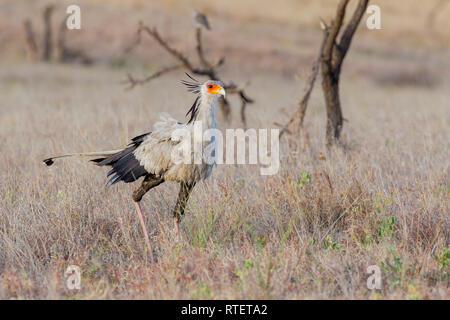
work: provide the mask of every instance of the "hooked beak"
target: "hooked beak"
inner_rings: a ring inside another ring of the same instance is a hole
[[[225,99],[226,94],[225,89],[222,87],[221,87],[218,93],[219,94],[223,96]]]

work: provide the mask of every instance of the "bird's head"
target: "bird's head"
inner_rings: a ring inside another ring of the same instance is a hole
[[[202,85],[201,86],[201,94],[204,96],[212,96],[210,97],[217,96],[221,96],[225,97],[226,93],[222,82],[215,80],[208,80]]]
[[[225,91],[224,86],[222,82],[217,80],[208,80],[202,84],[197,80],[188,74],[186,74],[192,81],[188,81],[184,80],[180,81],[187,87],[189,91],[193,93],[198,94],[205,98],[212,98],[221,96],[225,97]]]
[[[188,124],[195,120],[200,105],[200,101],[208,104],[211,103],[217,99],[221,96],[225,97],[225,91],[224,86],[222,82],[217,80],[208,80],[202,84],[197,80],[187,73],[185,74],[193,81],[188,81],[184,80],[180,81],[188,88],[188,91],[198,95],[195,100],[192,106],[188,111],[186,115],[187,117],[190,113],[190,118]]]

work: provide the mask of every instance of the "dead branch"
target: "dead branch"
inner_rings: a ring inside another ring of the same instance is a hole
[[[156,28],[151,29],[141,23],[139,25],[138,34],[140,38],[142,32],[144,31],[160,44],[167,52],[177,59],[188,69],[192,71],[194,68],[190,62],[182,53],[175,49],[169,46],[169,44],[164,40],[162,38]]]
[[[26,42],[28,50],[28,54],[29,58],[32,62],[34,59],[35,61],[38,56],[38,47],[36,42],[36,38],[34,32],[31,21],[27,18],[24,22],[25,33],[26,37]]]
[[[360,21],[366,10],[369,0],[360,0],[356,8],[341,37],[338,45],[335,45],[336,50],[333,51],[333,68],[335,69],[335,73],[340,73],[341,66],[351,44],[351,42],[360,22]],[[345,6],[342,10],[345,16]]]
[[[290,119],[286,125],[282,126],[280,133],[280,138],[285,132],[290,133],[296,133],[303,128],[303,124],[309,100],[317,77],[324,48],[326,42],[328,37],[328,27],[322,20],[321,23],[324,35],[319,51],[318,55],[315,61],[312,66],[304,92],[303,96],[299,103],[297,110],[291,115]]]
[[[339,81],[342,64],[345,57],[350,47],[352,39],[354,35],[362,17],[366,10],[369,0],[359,0],[358,4],[350,20],[342,33],[339,41],[336,40],[342,28],[347,5],[350,0],[341,0],[338,5],[335,17],[330,26],[329,26],[321,19],[321,26],[324,31],[321,45],[318,57],[312,67],[304,93],[303,98],[300,100],[298,109],[292,115],[286,125],[282,127],[280,134],[281,137],[285,132],[294,133],[302,129],[308,102],[316,80],[319,69],[321,69],[323,94],[325,98],[327,115],[326,138],[326,143],[328,147],[335,143],[339,138],[344,120],[342,114],[339,95]]]
[[[165,74],[174,70],[179,69],[183,67],[183,65],[174,65],[176,66],[172,66],[164,68],[142,79],[137,79],[133,77],[129,72],[127,75],[127,80],[123,83],[129,84],[129,87],[126,88],[126,90],[130,90],[134,88],[137,85],[141,85],[152,80],[157,78]]]
[[[237,94],[238,93],[241,100],[241,119],[245,129],[247,126],[245,110],[248,103],[252,103],[255,101],[253,100],[247,96],[243,90],[238,90]]]
[[[167,41],[163,39],[156,28],[149,28],[141,22],[139,24],[136,41],[125,50],[125,52],[129,52],[141,43],[142,33],[144,32],[154,39],[163,49],[177,60],[181,64],[165,68],[143,79],[135,79],[132,75],[128,74],[126,83],[130,84],[127,88],[128,90],[133,88],[137,85],[141,85],[150,81],[171,71],[181,68],[187,69],[193,74],[202,76],[206,76],[211,79],[222,81],[216,72],[217,68],[223,64],[225,60],[224,58],[219,59],[217,63],[213,64],[208,61],[204,54],[202,43],[202,36],[200,28],[196,28],[196,52],[200,61],[201,67],[196,67],[183,53],[169,45]],[[238,94],[241,101],[241,120],[246,128],[246,120],[245,111],[247,103],[253,103],[253,99],[249,98],[246,94],[243,88],[238,88],[234,83],[225,83],[224,87],[228,94]],[[228,119],[230,114],[230,109],[228,100],[225,98],[221,100],[220,107],[226,119]]]
[[[201,38],[202,29],[199,27],[197,27],[196,30],[196,43],[197,41],[196,48],[197,54],[201,63],[205,69],[213,70],[212,66],[209,63],[205,58],[203,52],[203,48]]]
[[[136,36],[132,42],[123,49],[123,54],[128,54],[132,52],[135,48],[141,44],[141,40],[142,38],[140,32],[139,34],[139,29],[138,27],[138,32]],[[140,22],[139,26],[141,24]]]
[[[34,60],[37,58],[39,50],[42,52],[40,59],[47,62],[53,59],[55,47],[57,50],[57,58],[59,62],[64,63],[80,62],[83,64],[90,64],[94,61],[81,49],[69,48],[66,44],[66,19],[63,19],[57,32],[56,46],[53,46],[53,34],[51,20],[52,15],[55,7],[53,5],[49,5],[44,8],[43,14],[44,30],[42,41],[42,49],[40,50],[32,27],[31,21],[27,18],[24,22],[26,41],[30,58]]]
[[[53,50],[52,42],[52,38],[51,17],[54,9],[54,5],[49,5],[45,7],[43,14],[44,30],[43,45],[42,60],[46,61],[50,61],[52,54],[52,48]]]

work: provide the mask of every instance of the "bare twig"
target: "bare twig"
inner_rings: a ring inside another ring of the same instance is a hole
[[[328,37],[328,27],[322,19],[321,25],[324,32],[324,36],[319,51],[318,56],[312,66],[304,92],[303,96],[299,103],[298,109],[291,115],[290,119],[286,125],[282,126],[280,133],[280,138],[285,132],[290,133],[297,132],[303,128],[303,124],[310,96],[314,87],[315,82],[319,70],[320,64],[321,59],[325,44]]]
[[[245,129],[247,126],[246,117],[245,113],[246,105],[249,103],[253,103],[254,101],[247,96],[243,90],[239,90],[238,92],[241,100],[241,119]]]
[[[139,29],[134,40],[127,46],[123,49],[123,54],[128,54],[132,52],[136,47],[140,45],[142,37],[139,31]]]
[[[171,71],[182,68],[184,66],[182,65],[174,65],[176,66],[172,66],[164,68],[142,79],[135,79],[132,75],[128,73],[127,76],[127,80],[124,82],[130,86],[125,89],[129,90],[133,89],[136,85],[141,85],[152,80],[153,79],[157,78]]]
[[[175,66],[165,68],[143,79],[136,79],[128,73],[127,82],[129,85],[126,89],[132,89],[137,85],[141,85],[150,81],[160,76],[176,69],[183,68],[187,69],[193,74],[202,76],[206,76],[211,79],[222,81],[216,72],[217,68],[223,64],[225,60],[224,58],[219,59],[216,63],[210,63],[206,58],[204,54],[202,42],[202,32],[200,28],[196,28],[196,52],[200,61],[201,67],[196,67],[183,53],[169,45],[165,39],[161,36],[156,28],[149,28],[140,21],[138,29],[137,37],[134,43],[127,48],[126,48],[125,52],[129,52],[141,43],[142,33],[144,32],[154,39],[164,50],[181,63]],[[241,120],[246,128],[246,120],[245,111],[247,103],[253,103],[253,99],[249,98],[246,94],[243,88],[238,88],[234,83],[227,83],[223,85],[228,94],[238,94],[241,101]],[[221,109],[224,115],[227,119],[229,118],[230,110],[228,99],[223,99],[221,102]]]
[[[328,27],[325,22],[321,18],[321,27],[324,31],[324,35],[318,55],[317,60],[313,63],[310,74],[309,73],[307,84],[304,90],[304,94],[302,98],[299,103],[298,109],[290,116],[290,119],[286,125],[282,125],[274,123],[282,128],[280,132],[280,137],[286,132],[291,134],[294,132],[298,132],[303,126],[304,118],[306,113],[307,107],[311,93],[314,87],[315,82],[319,70],[320,64],[321,59],[326,41],[328,37]]]
[[[145,32],[149,35],[160,44],[160,46],[164,48],[167,52],[177,59],[188,69],[192,71],[194,70],[194,68],[188,59],[182,53],[175,49],[170,46],[169,45],[160,35],[157,29],[155,28],[151,29],[148,27],[142,24],[142,21],[139,25],[138,33],[139,35],[143,32]]]
[[[338,46],[335,45],[336,50],[333,51],[333,68],[335,69],[335,73],[339,73],[341,68],[342,63],[347,53],[354,35],[362,17],[366,10],[369,0],[360,0],[350,20],[345,28],[341,37]],[[342,11],[345,16],[345,5]]]
[[[202,29],[199,27],[197,27],[196,30],[196,43],[197,41],[196,48],[197,54],[199,58],[200,62],[203,66],[205,68],[211,70],[213,70],[212,66],[209,63],[205,58],[203,53],[203,49],[201,37]]]

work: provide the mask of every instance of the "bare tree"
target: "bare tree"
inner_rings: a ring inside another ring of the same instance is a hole
[[[343,61],[347,53],[354,35],[361,19],[366,10],[369,0],[359,0],[358,4],[350,20],[344,30],[339,41],[337,39],[343,24],[346,8],[349,0],[341,0],[337,8],[336,14],[334,19],[329,27],[322,19],[321,24],[323,31],[323,37],[318,57],[313,65],[304,94],[299,103],[298,109],[293,113],[288,122],[282,129],[280,136],[285,132],[295,132],[302,128],[309,98],[314,86],[317,75],[320,68],[322,79],[322,87],[326,105],[327,118],[326,133],[326,143],[328,147],[332,145],[339,139],[343,124],[343,119],[340,101],[339,90],[339,82],[341,69]]]
[[[322,41],[322,43],[319,51],[318,58],[314,62],[312,66],[304,92],[302,99],[299,102],[297,110],[290,116],[290,119],[285,126],[278,125],[282,128],[280,132],[280,137],[287,132],[295,134],[298,134],[301,129],[303,128],[303,124],[308,104],[318,73],[320,66],[322,53],[327,37],[325,36]],[[325,31],[325,26],[322,22],[321,24]]]
[[[342,64],[351,44],[352,39],[355,33],[361,19],[366,10],[369,0],[359,0],[356,8],[350,20],[344,30],[338,43],[337,40],[338,35],[342,27],[346,9],[349,0],[341,0],[337,8],[336,14],[334,19],[329,27],[325,25],[325,31],[324,36],[326,39],[321,58],[322,87],[326,105],[327,116],[326,137],[327,146],[331,146],[339,139],[343,124],[343,120],[339,92],[339,83]]]
[[[154,39],[164,50],[178,61],[178,64],[166,67],[142,79],[136,79],[129,73],[127,79],[128,89],[132,89],[137,85],[141,85],[174,70],[182,68],[187,69],[195,75],[206,76],[211,79],[218,80],[223,82],[217,72],[217,68],[223,64],[225,60],[223,57],[213,64],[207,60],[203,52],[202,39],[202,29],[197,26],[195,35],[196,43],[196,52],[201,65],[200,67],[195,66],[183,53],[169,45],[167,41],[163,39],[156,28],[150,28],[146,26],[141,22],[138,29],[136,41],[129,47],[125,51],[125,53],[129,52],[135,47],[141,43],[142,33],[144,32]],[[228,94],[237,94],[241,101],[241,120],[246,128],[246,123],[245,108],[248,103],[253,103],[253,99],[249,98],[245,92],[243,87],[238,86],[232,82],[223,84]],[[229,101],[225,98],[221,102],[221,110],[227,120],[230,115]]]
[[[93,63],[93,59],[86,54],[81,48],[71,48],[66,45],[66,19],[64,18],[61,22],[59,29],[57,33],[56,45],[54,44],[53,37],[52,17],[55,6],[53,5],[47,5],[42,12],[44,26],[44,30],[42,38],[42,47],[39,46],[30,19],[25,19],[24,23],[26,46],[27,44],[28,54],[31,60],[37,60],[40,52],[41,53],[39,58],[43,61],[48,62],[55,58],[62,63],[68,63],[79,62],[83,64],[89,64]],[[54,56],[55,46],[58,51],[56,57]]]

